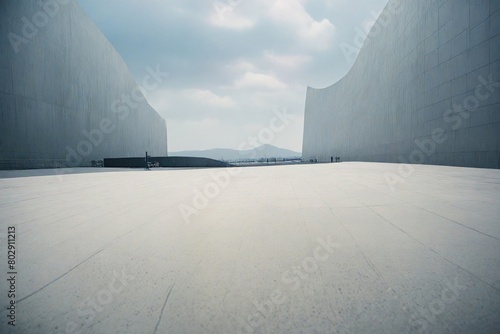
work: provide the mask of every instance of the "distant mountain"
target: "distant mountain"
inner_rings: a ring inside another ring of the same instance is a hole
[[[201,157],[219,160],[232,161],[248,159],[253,159],[257,160],[263,158],[288,158],[301,157],[301,153],[281,148],[271,145],[266,144],[254,149],[246,150],[223,149],[219,148],[207,150],[189,151],[169,152],[168,156],[178,156]]]

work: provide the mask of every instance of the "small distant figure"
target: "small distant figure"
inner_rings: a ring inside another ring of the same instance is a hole
[[[333,157],[331,157],[331,163],[333,163]]]
[[[146,150],[145,157],[145,170],[150,170],[148,160],[148,154]]]

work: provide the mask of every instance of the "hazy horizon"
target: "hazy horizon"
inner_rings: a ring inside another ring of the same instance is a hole
[[[232,150],[239,151],[237,149],[226,147],[216,147],[212,148],[204,149],[200,150],[196,149],[192,150],[183,150],[173,151],[169,150],[168,152],[171,153],[180,152],[197,151],[201,151],[220,150]],[[277,146],[270,144],[263,144],[263,145],[253,148],[258,150],[258,149],[263,147],[267,145],[274,147],[279,149],[292,151],[296,153],[302,153],[301,150],[297,151]],[[244,150],[239,150],[240,151],[246,151]],[[251,149],[246,149],[249,150]]]

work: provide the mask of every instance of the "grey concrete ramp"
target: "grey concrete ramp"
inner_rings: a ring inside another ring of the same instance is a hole
[[[451,167],[365,163],[341,163],[230,169],[123,171],[36,176],[0,179],[1,303],[1,333],[458,333],[499,333],[500,326],[500,171]],[[9,225],[15,227],[15,298],[7,297],[12,286],[8,281],[7,250]],[[10,299],[15,301],[15,328],[8,325]]]

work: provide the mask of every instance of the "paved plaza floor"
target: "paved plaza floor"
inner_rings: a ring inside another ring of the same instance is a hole
[[[500,333],[500,170],[352,162],[328,164],[214,169],[82,170],[0,172],[1,318],[0,333],[375,333]],[[14,267],[8,268],[8,244],[15,248]],[[15,328],[8,324],[11,314],[15,314]]]

